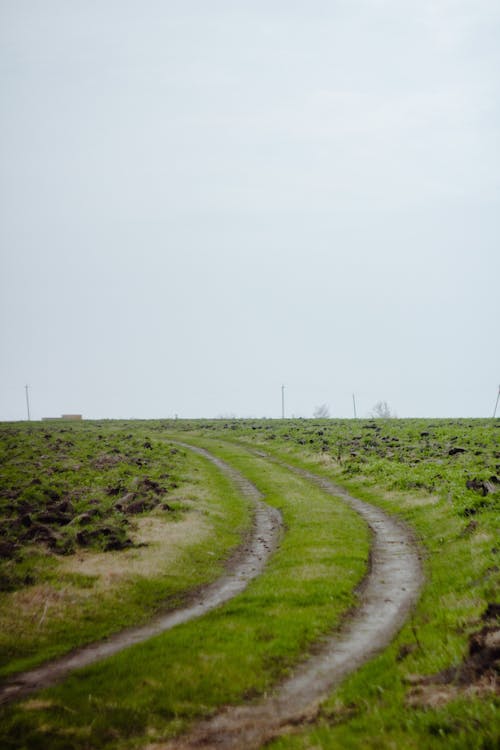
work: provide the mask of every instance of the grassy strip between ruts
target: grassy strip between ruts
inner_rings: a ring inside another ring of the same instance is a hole
[[[324,706],[319,721],[299,734],[280,738],[268,746],[274,750],[357,750],[366,748],[492,750],[498,747],[500,739],[499,699],[492,675],[498,668],[498,622],[491,604],[498,601],[499,587],[497,519],[493,510],[485,511],[472,522],[453,512],[451,501],[430,496],[424,491],[415,490],[411,495],[388,490],[364,479],[362,483],[345,480],[338,465],[287,446],[274,445],[270,452],[275,456],[340,482],[355,495],[406,519],[416,532],[425,551],[426,584],[414,614],[389,648],[345,681]],[[488,651],[478,652],[488,637],[486,631],[495,632],[496,641]],[[492,611],[488,619],[483,616],[489,605]]]
[[[4,710],[1,721],[3,747],[58,750],[135,747],[182,732],[195,717],[207,715],[222,704],[242,702],[262,693],[283,676],[321,635],[339,623],[343,615],[355,602],[354,589],[365,573],[369,544],[369,534],[364,522],[343,504],[286,470],[230,445],[207,440],[197,442],[238,468],[264,492],[266,501],[281,510],[287,529],[280,546],[262,576],[252,582],[246,591],[231,602],[197,621],[183,625],[69,678],[65,683],[17,706]]]
[[[222,572],[224,560],[238,543],[250,520],[248,503],[242,499],[229,480],[215,467],[206,460],[187,451],[180,451],[185,454],[183,464],[184,475],[179,488],[169,494],[169,504],[182,508],[179,514],[152,513],[135,517],[135,539],[145,545],[114,552],[82,550],[71,556],[42,556],[44,580],[39,584],[0,594],[0,649],[5,663],[0,670],[2,677],[34,666],[82,644],[98,640],[123,628],[147,621],[156,612],[180,606],[186,593],[205,583],[215,580]],[[171,445],[164,444],[164,451],[170,451]]]

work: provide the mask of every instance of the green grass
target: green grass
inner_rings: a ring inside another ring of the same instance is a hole
[[[471,477],[486,481],[499,474],[498,429],[489,421],[438,422],[433,429],[427,422],[397,420],[377,423],[378,430],[372,438],[372,426],[364,449],[357,448],[355,456],[346,455],[346,447],[363,429],[363,424],[317,425],[281,425],[281,435],[269,440],[266,432],[240,427],[237,439],[257,445],[286,460],[330,477],[347,487],[352,493],[404,518],[413,527],[423,549],[426,583],[420,600],[410,620],[387,650],[347,680],[328,700],[315,727],[295,736],[278,739],[269,746],[281,750],[365,748],[497,748],[500,741],[499,696],[481,689],[479,683],[467,686],[431,685],[418,702],[419,690],[415,678],[435,675],[448,668],[458,667],[467,656],[469,636],[484,627],[481,617],[490,602],[499,602],[498,494],[494,491],[484,496],[466,486]],[[464,448],[464,453],[449,452],[456,445]],[[388,442],[398,445],[398,456],[388,455],[395,447]],[[344,447],[340,457],[337,449],[339,441]],[[334,450],[323,449],[326,439]]]
[[[14,590],[25,582],[14,574],[26,546],[40,543],[56,554],[71,554],[82,548],[93,548],[101,550],[124,549],[131,544],[130,534],[134,515],[133,502],[138,499],[142,504],[141,510],[168,509],[168,498],[179,483],[179,476],[185,461],[181,451],[166,451],[163,442],[151,437],[151,432],[140,424],[132,430],[128,423],[93,423],[62,424],[53,423],[5,424],[0,425],[0,528],[1,534],[0,591]]]
[[[425,564],[426,584],[415,612],[389,649],[347,680],[326,704],[318,726],[298,737],[282,739],[272,744],[272,748],[386,748],[497,748],[500,731],[498,696],[474,694],[475,686],[468,692],[447,693],[438,685],[420,707],[412,704],[411,698],[417,689],[412,683],[412,677],[434,675],[449,667],[458,666],[467,655],[468,635],[482,628],[481,617],[488,602],[498,601],[498,571],[491,532],[493,519],[482,518],[482,530],[463,535],[463,521],[451,518],[446,506],[416,508],[393,496],[382,502],[379,496],[351,484],[349,488],[359,496],[406,517],[417,531],[426,550]],[[440,693],[449,701],[437,707],[432,706]]]
[[[175,525],[179,520],[201,517],[203,534],[180,542],[178,551],[163,563],[160,555],[148,576],[131,573],[116,575],[116,568],[131,566],[136,559],[148,562],[149,547],[104,553],[99,558],[99,576],[80,573],[77,560],[70,571],[66,566],[73,555],[61,555],[41,545],[22,546],[14,558],[3,563],[11,568],[10,576],[20,581],[13,591],[0,592],[0,675],[7,676],[64,653],[77,646],[100,639],[125,627],[145,622],[157,611],[165,611],[179,605],[187,592],[218,577],[231,550],[238,543],[250,520],[248,502],[241,498],[230,482],[211,464],[198,456],[172,446],[163,440],[156,440],[147,465],[148,477],[162,474],[175,463],[176,479],[167,496],[169,503],[182,509],[179,514],[154,510],[150,516],[159,524]],[[72,487],[85,503],[85,486],[93,498],[98,496],[99,488],[117,481],[105,471],[92,471],[92,484],[85,474],[80,485],[72,478]],[[15,430],[19,464],[26,454],[37,456],[34,425],[26,432]],[[87,434],[91,427],[78,431],[79,424],[71,433],[73,443],[80,452],[91,451],[93,444]],[[122,433],[130,434],[130,424],[120,431],[114,425],[111,432],[99,429],[98,434],[115,444]],[[30,468],[35,462],[27,463],[24,484],[30,482]],[[128,523],[129,528],[149,514],[141,514]],[[11,466],[9,489],[16,487]],[[139,444],[143,439],[140,429],[134,440]],[[90,462],[96,453],[88,452]]]
[[[282,510],[287,530],[279,549],[262,577],[254,581],[243,595],[198,621],[186,624],[71,677],[63,684],[26,703],[4,709],[0,719],[0,741],[5,748],[117,748],[133,748],[180,733],[197,717],[209,715],[221,705],[252,700],[285,675],[321,634],[337,623],[353,601],[353,588],[365,569],[368,539],[364,524],[341,504],[282,467],[247,452],[254,448],[332,478],[351,492],[407,520],[421,546],[426,579],[420,602],[391,646],[349,678],[327,700],[316,722],[270,744],[269,748],[298,750],[360,748],[492,750],[500,743],[499,698],[474,683],[468,689],[452,684],[432,686],[426,694],[415,681],[460,665],[467,656],[469,637],[483,627],[482,615],[489,603],[499,601],[498,487],[495,478],[500,475],[499,421],[474,420],[278,421],[155,422],[147,427],[154,437],[174,437],[204,445],[244,472],[266,495],[266,500]]]
[[[134,747],[143,745],[145,733],[150,738],[167,737],[177,733],[196,717],[209,714],[219,705],[240,702],[260,694],[285,675],[296,660],[306,653],[319,636],[336,625],[355,600],[353,589],[365,573],[368,550],[368,532],[363,522],[348,508],[288,471],[257,458],[235,447],[206,441],[207,447],[242,471],[266,494],[266,501],[281,509],[288,530],[264,574],[252,582],[246,591],[231,602],[198,621],[183,625],[71,677],[64,684],[40,695],[42,701],[8,708],[2,715],[2,747],[99,748]]]

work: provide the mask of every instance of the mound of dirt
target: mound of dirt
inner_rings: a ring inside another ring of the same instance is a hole
[[[468,655],[460,665],[448,668],[434,675],[424,676],[413,676],[407,679],[414,685],[408,696],[407,702],[414,707],[435,707],[446,703],[462,694],[473,694],[500,693],[500,603],[490,603],[481,619],[484,624],[480,629],[469,636],[469,644]]]

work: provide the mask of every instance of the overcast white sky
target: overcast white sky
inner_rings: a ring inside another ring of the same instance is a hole
[[[352,392],[356,394],[358,415],[366,415],[381,398],[400,416],[491,416],[500,380],[500,2],[494,0],[93,0],[0,0],[0,157],[1,324],[0,419],[25,419],[25,384],[29,384],[33,419],[75,411],[87,417],[148,417],[281,416],[281,384],[286,384],[286,415],[311,416],[317,404],[327,403],[332,416],[352,416]]]

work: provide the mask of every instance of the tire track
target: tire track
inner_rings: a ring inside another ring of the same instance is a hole
[[[0,705],[21,699],[34,692],[58,683],[75,670],[95,663],[122,650],[151,638],[180,624],[199,617],[219,606],[243,591],[251,580],[261,574],[269,558],[277,547],[282,531],[282,521],[280,512],[263,502],[260,491],[238,471],[206,450],[182,443],[175,443],[211,461],[235,484],[242,495],[251,502],[254,508],[254,517],[252,530],[233,554],[226,566],[226,573],[216,581],[199,589],[190,597],[191,601],[186,606],[156,617],[145,625],[124,630],[104,640],[83,647],[31,670],[19,673],[5,680],[0,686]]]
[[[293,726],[312,719],[317,715],[321,703],[344,678],[388,646],[405,621],[419,594],[423,579],[418,550],[411,531],[406,525],[374,506],[351,496],[348,492],[327,479],[259,453],[260,457],[273,461],[320,487],[324,491],[346,503],[364,518],[373,533],[370,557],[370,569],[358,591],[359,604],[346,620],[341,628],[326,639],[313,656],[297,666],[291,675],[269,696],[252,705],[229,707],[208,720],[200,722],[186,735],[165,744],[148,745],[148,750],[185,750],[203,747],[207,750],[256,750],[273,738],[289,731]]]

